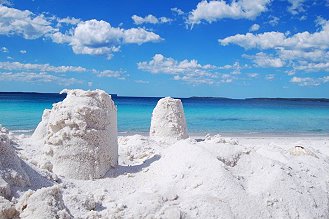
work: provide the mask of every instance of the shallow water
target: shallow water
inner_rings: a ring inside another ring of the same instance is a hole
[[[328,135],[329,131],[329,101],[295,100],[261,99],[240,100],[205,98],[182,98],[189,132],[195,134],[215,133],[256,134],[273,134],[296,135],[300,134],[323,135]],[[15,132],[30,133],[33,131],[41,119],[42,112],[46,108],[51,108],[52,104],[62,100],[66,95],[52,94],[20,93],[0,93],[0,124]],[[149,129],[152,112],[159,98],[129,97],[113,97],[118,109],[118,129],[121,134],[138,133],[147,133]]]

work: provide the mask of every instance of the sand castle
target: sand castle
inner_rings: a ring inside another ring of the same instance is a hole
[[[153,111],[152,116],[150,131],[150,137],[157,138],[162,138],[174,139],[179,140],[188,138],[186,122],[183,108],[182,103],[180,99],[174,99],[170,97],[166,97],[159,100],[156,106]]]
[[[52,171],[57,174],[70,178],[79,179],[90,179],[101,178],[112,167],[117,165],[118,159],[117,126],[117,110],[110,96],[106,92],[99,90],[92,91],[74,90],[63,90],[62,93],[67,93],[67,97],[63,101],[53,105],[52,111],[45,111],[41,122],[33,135],[36,139],[40,138],[44,138],[45,146],[45,155],[52,165]]]

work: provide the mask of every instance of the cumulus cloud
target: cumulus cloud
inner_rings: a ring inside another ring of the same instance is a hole
[[[148,15],[144,17],[142,17],[135,15],[134,15],[131,17],[134,22],[136,25],[147,24],[147,23],[151,24],[168,23],[172,21],[172,19],[166,17],[162,17],[158,18],[151,14]]]
[[[39,73],[31,72],[3,72],[1,73],[0,74],[0,81],[16,81],[32,83],[55,83],[60,85],[67,86],[74,84],[80,84],[83,82],[79,80],[74,78],[69,78],[52,75],[48,73],[44,72]]]
[[[150,61],[146,61],[137,63],[138,69],[155,74],[164,74],[173,75],[173,80],[177,80],[186,82],[194,85],[199,84],[209,84],[230,83],[237,78],[232,74],[223,74],[216,71],[221,68],[219,67],[208,64],[204,65],[200,64],[197,60],[189,60],[185,59],[181,61],[178,61],[170,57],[166,57],[161,54],[156,54]]]
[[[160,36],[143,28],[137,28],[125,29],[117,27],[112,27],[111,24],[105,21],[99,21],[94,19],[86,21],[82,21],[79,19],[70,17],[62,18],[58,18],[54,16],[36,15],[30,11],[26,10],[20,10],[0,5],[0,35],[16,35],[21,36],[26,39],[36,39],[42,37],[49,39],[56,43],[63,44],[67,44],[71,46],[74,53],[78,54],[99,55],[104,55],[111,59],[113,53],[119,52],[122,44],[141,44],[149,42],[157,42],[162,40]],[[164,18],[159,18],[159,22],[169,22],[169,20],[163,17]],[[70,25],[65,31],[61,30],[63,24]]]
[[[272,56],[262,52],[261,52],[251,56],[249,55],[244,55],[243,57],[251,59],[256,65],[256,66],[261,67],[270,67],[279,68],[284,66],[284,61],[279,58],[275,57],[272,57]]]
[[[51,26],[51,22],[43,15],[38,15],[38,16],[27,10],[24,11],[0,5],[0,35],[17,35],[21,36],[26,39],[35,39],[57,31],[57,29]]]
[[[219,43],[224,46],[231,44],[236,44],[247,49],[255,48],[262,49],[290,48],[307,49],[317,48],[318,49],[329,49],[329,21],[326,21],[321,24],[321,30],[313,33],[307,31],[296,34],[292,36],[287,36],[286,34],[279,32],[267,32],[260,34],[254,34],[250,33],[244,34],[239,34],[222,39],[219,39]]]
[[[162,40],[160,36],[152,32],[146,31],[145,29],[141,28],[130,28],[132,29],[123,30],[124,35],[123,40],[124,43],[128,43],[141,44],[148,42],[158,42]]]
[[[258,24],[253,24],[249,29],[249,31],[254,32],[254,31],[258,31],[260,29],[260,25]]]
[[[22,54],[26,54],[28,52],[25,50],[20,50],[19,52]]]
[[[292,83],[294,83],[300,86],[319,86],[320,84],[327,83],[329,82],[329,76],[325,76],[325,77],[318,78],[302,77],[294,77],[289,81]]]
[[[254,63],[261,67],[290,67],[294,70],[300,70],[309,72],[324,71],[328,71],[329,61],[329,21],[321,18],[318,18],[315,23],[320,27],[318,31],[311,33],[307,31],[290,35],[286,33],[276,32],[267,32],[259,34],[245,33],[247,34],[239,34],[222,39],[219,39],[219,43],[224,46],[231,44],[235,44],[247,49],[269,50],[269,54],[262,52],[255,55],[246,55],[243,57],[252,59]]]
[[[133,43],[138,44],[142,44],[148,42],[156,42],[161,40],[160,36],[152,32],[147,31],[142,28],[133,28],[125,30],[121,28],[113,27],[108,22],[104,21],[99,21],[94,19],[83,22],[80,22],[71,34],[66,34],[58,33],[53,35],[53,40],[58,43],[67,43],[71,45],[74,53],[78,54],[101,55],[105,55],[109,58],[111,58],[113,53],[118,52],[122,44],[129,44]]]
[[[209,65],[203,65],[199,64],[197,60],[189,60],[185,59],[185,60],[179,62],[172,58],[168,58],[164,56],[161,54],[157,54],[155,55],[154,55],[151,61],[147,62],[146,61],[138,63],[138,68],[152,73],[160,73],[173,74],[177,74],[187,72],[192,72],[204,70],[211,69],[215,68],[215,66]]]
[[[1,50],[1,52],[6,53],[10,52],[9,51],[8,48],[4,47],[2,47]]]
[[[266,11],[268,6],[271,1],[269,0],[242,0],[232,1],[230,4],[223,0],[216,1],[212,0],[211,1],[203,0],[197,4],[196,9],[192,10],[189,14],[188,18],[187,23],[192,25],[201,23],[203,20],[211,23],[225,18],[238,19],[250,19],[250,20],[254,19],[262,13]]]
[[[172,9],[170,10],[178,15],[183,15],[184,13],[185,12],[180,9],[176,7],[173,8],[170,8]]]

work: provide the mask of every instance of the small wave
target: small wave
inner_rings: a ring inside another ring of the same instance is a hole
[[[12,130],[13,133],[31,133],[35,130],[31,129],[25,129],[21,130]]]
[[[237,118],[214,118],[216,119],[212,118],[210,119],[209,117],[209,120],[215,120],[224,122],[229,121],[233,121],[248,122],[254,122],[263,121],[260,119],[253,119]]]
[[[323,132],[325,130],[321,129],[311,129],[306,131],[315,132]]]

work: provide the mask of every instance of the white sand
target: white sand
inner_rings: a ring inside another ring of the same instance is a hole
[[[164,141],[174,142],[175,140],[179,140],[188,138],[187,127],[182,103],[180,99],[174,99],[170,97],[166,97],[159,100],[156,106],[153,111],[152,115],[150,131],[150,136],[156,140],[161,139]]]
[[[21,160],[17,155],[14,149],[15,143],[13,140],[12,136],[10,136],[8,130],[4,128],[0,124],[0,195],[6,198],[10,198],[13,194],[12,193],[13,187],[27,187],[30,183],[29,178],[25,171],[22,167]]]
[[[104,218],[294,218],[329,218],[329,137],[239,137],[225,138],[220,135],[188,138],[184,114],[181,102],[170,98],[161,99],[153,113],[150,137],[138,135],[116,137],[116,108],[109,95],[101,91],[88,91],[74,90],[68,92],[68,96],[64,101],[54,105],[52,111],[45,111],[42,121],[32,136],[15,136],[0,126],[0,218]],[[162,140],[171,137],[174,141]]]
[[[102,179],[90,180],[75,180],[62,177],[58,178],[46,170],[38,168],[39,157],[42,153],[39,145],[30,138],[21,136],[16,140],[19,154],[36,173],[40,176],[31,178],[31,185],[42,185],[32,189],[43,198],[32,197],[31,192],[27,191],[25,195],[23,189],[15,195],[16,199],[10,203],[15,205],[22,218],[34,218],[38,215],[45,215],[49,218],[55,218],[55,212],[60,212],[63,218],[133,218],[291,218],[329,218],[329,137],[245,137],[225,138],[218,136],[207,136],[202,139],[191,138],[179,141],[174,144],[159,142],[144,136],[136,135],[131,136],[119,137],[119,165],[108,172]],[[44,180],[48,180],[49,186],[54,185],[60,186],[47,190],[41,189]],[[42,207],[47,203],[51,203],[47,208]],[[22,212],[22,203],[27,203]]]
[[[51,110],[47,110],[43,113],[42,120],[32,136],[35,141],[44,141],[46,145],[42,147],[46,155],[43,166],[57,174],[68,178],[81,179],[89,179],[100,178],[112,167],[117,165],[118,159],[117,128],[117,116],[116,107],[108,94],[100,90],[91,91],[75,90],[64,90],[63,92],[67,93],[67,97],[61,102],[54,104]]]

